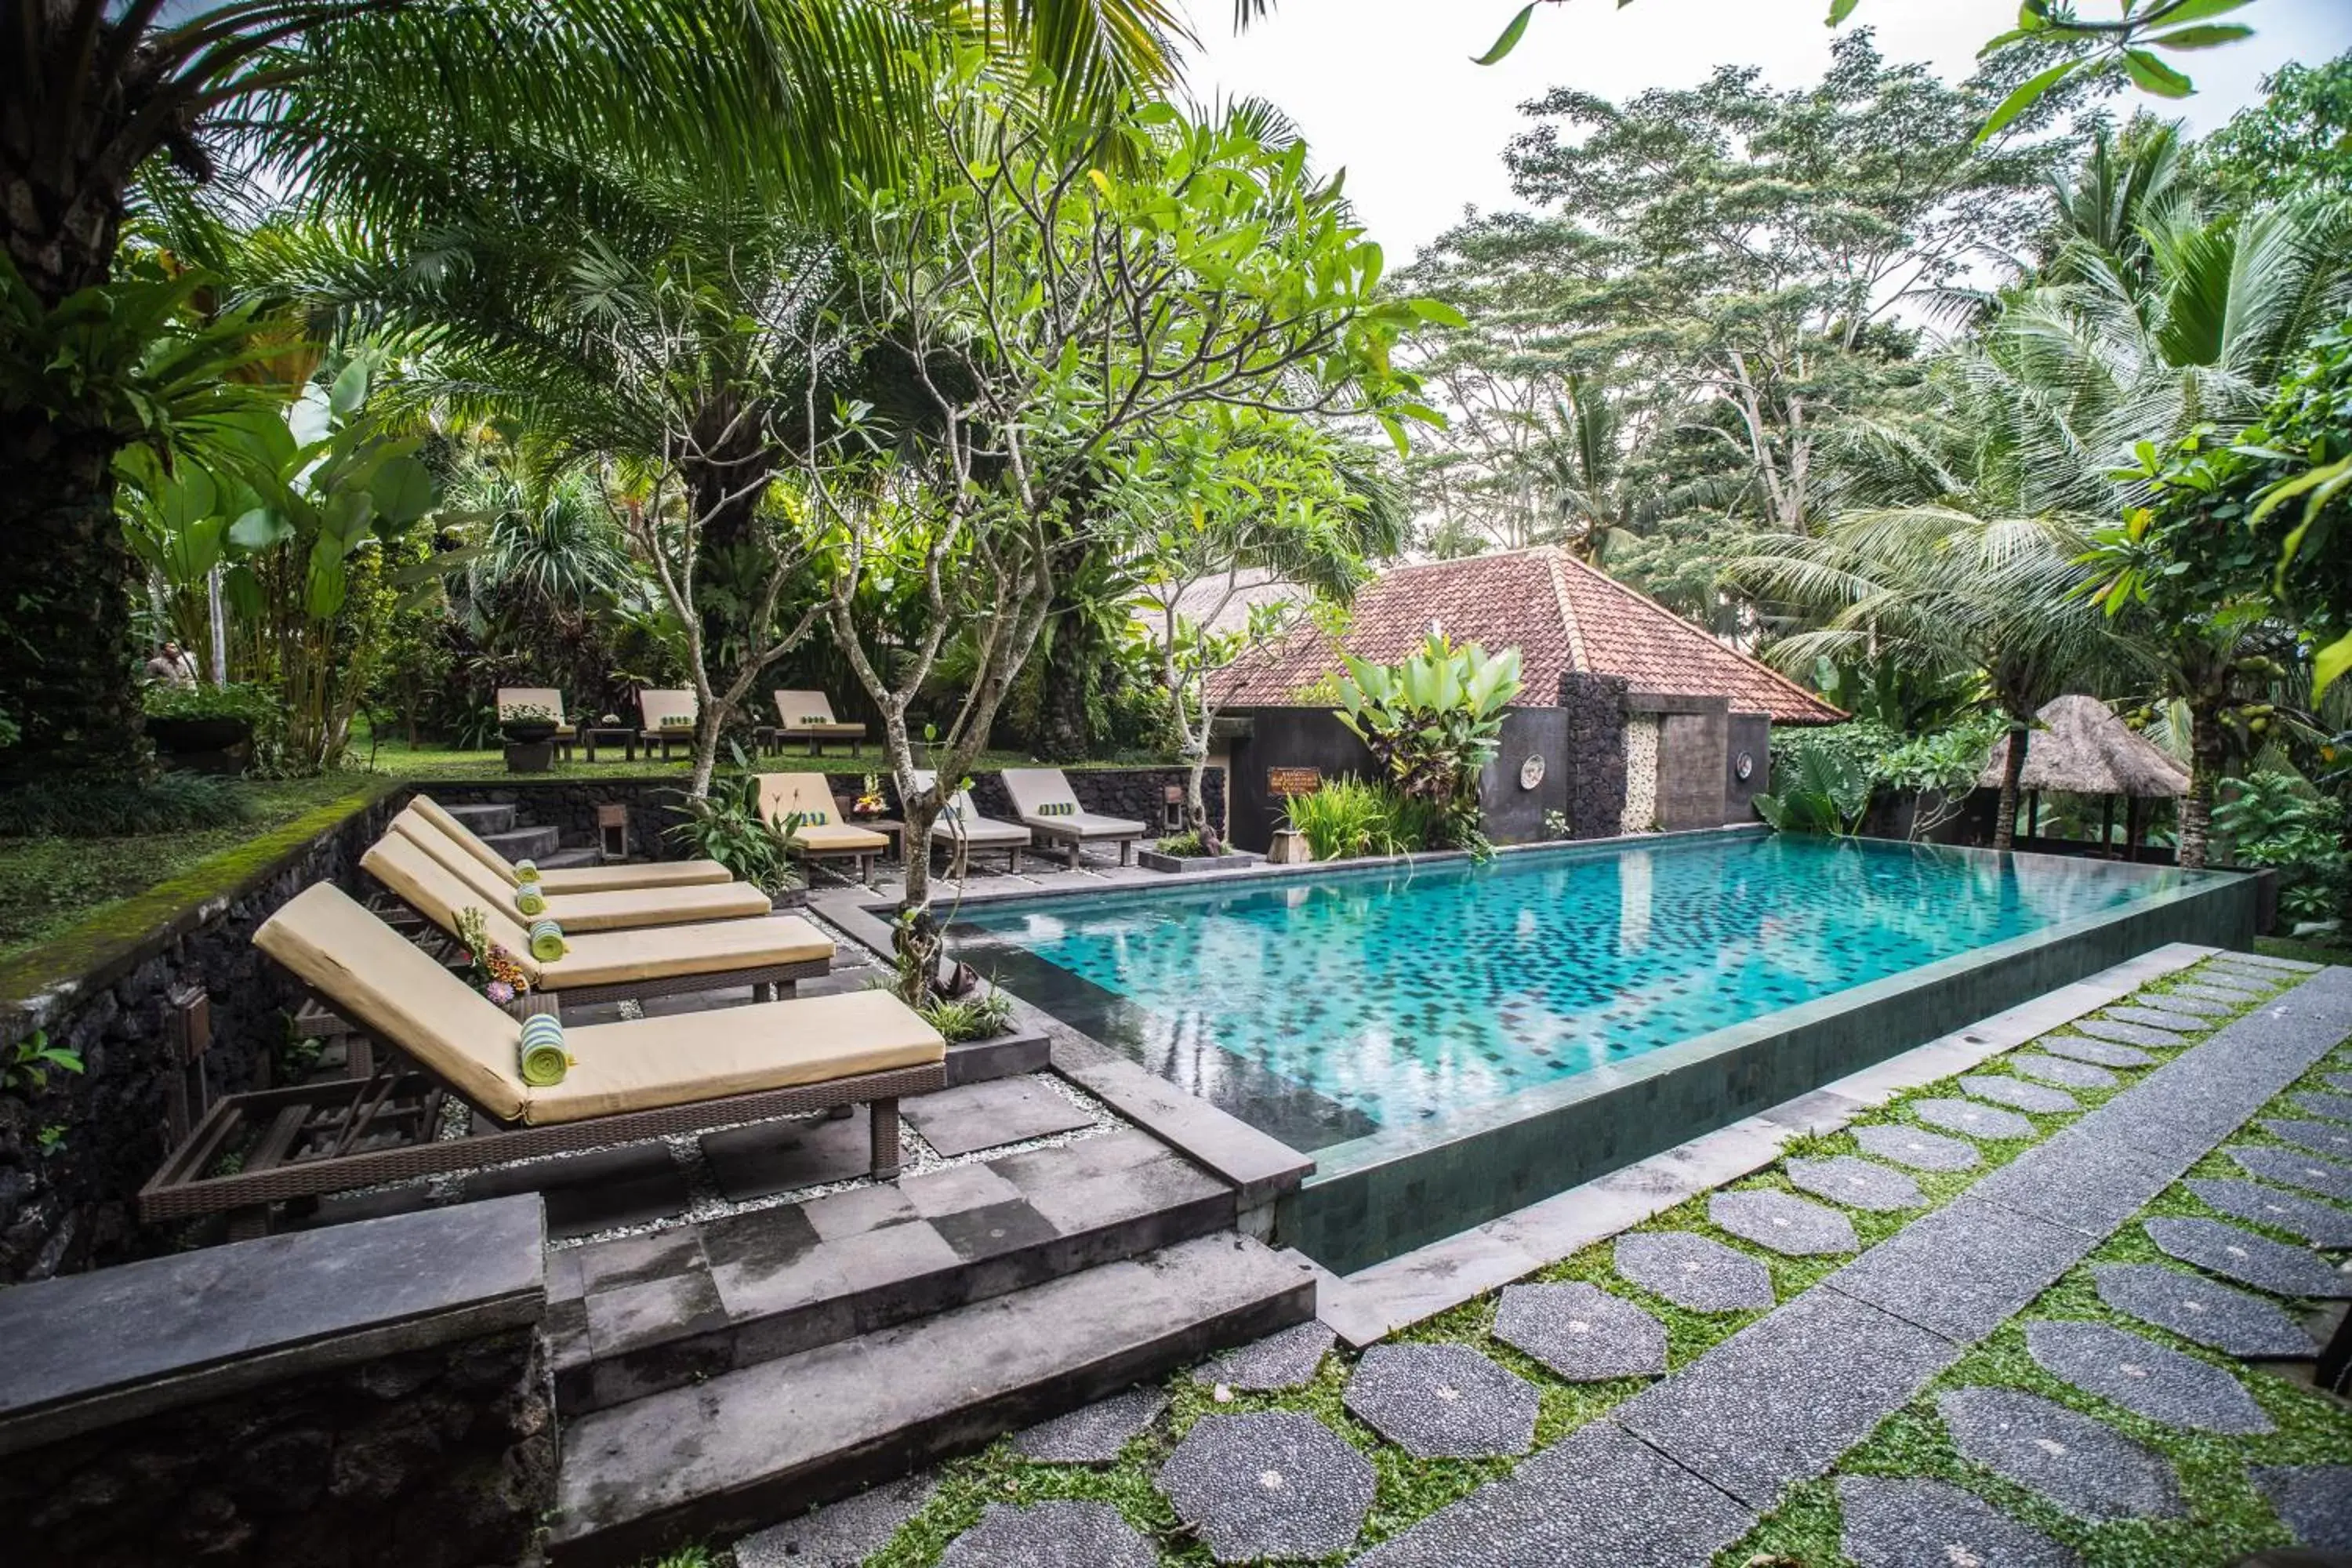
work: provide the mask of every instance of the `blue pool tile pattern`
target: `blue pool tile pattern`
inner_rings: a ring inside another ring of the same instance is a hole
[[[1517,854],[1487,862],[1339,870],[1319,877],[1048,898],[966,907],[951,934],[961,957],[1180,1085],[1304,1150],[1443,1118],[1450,1111],[1631,1060],[1649,1051],[1995,943],[2116,910],[2180,885],[2182,872],[2032,857],[2017,858],[1894,843],[1777,835],[1694,838],[1645,847]]]

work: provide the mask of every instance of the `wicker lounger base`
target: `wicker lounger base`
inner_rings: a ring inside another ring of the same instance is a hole
[[[870,1171],[876,1180],[894,1180],[898,1171],[898,1099],[945,1088],[944,1064],[893,1069],[692,1103],[541,1126],[514,1126],[467,1138],[436,1138],[444,1089],[385,1049],[386,1065],[371,1079],[255,1091],[218,1101],[139,1194],[140,1214],[149,1224],[228,1212],[233,1237],[266,1234],[270,1205],[435,1174],[864,1103],[871,1106]],[[203,1173],[258,1130],[236,1173],[207,1177]],[[406,1140],[387,1147],[353,1147],[386,1136]]]
[[[1013,843],[992,844],[974,844],[964,841],[934,839],[929,843],[934,855],[942,850],[948,851],[948,871],[960,879],[967,874],[970,858],[975,852],[1003,851],[1008,855],[1007,875],[1017,875],[1021,868],[1021,858],[1029,848],[1028,845]]]
[[[1114,838],[1108,835],[1099,835],[1090,838],[1082,835],[1060,833],[1034,822],[1025,822],[1027,826],[1047,842],[1039,847],[1059,848],[1066,856],[1068,868],[1074,870],[1080,865],[1081,852],[1086,844],[1118,842],[1120,851],[1120,865],[1131,865],[1134,846],[1139,834]]]

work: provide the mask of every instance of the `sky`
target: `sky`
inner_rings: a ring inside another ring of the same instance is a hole
[[[1576,0],[1539,8],[1516,52],[1494,68],[1474,65],[1517,8],[1518,0],[1278,0],[1273,15],[1235,37],[1228,0],[1187,0],[1202,48],[1186,70],[1192,90],[1202,100],[1257,95],[1276,103],[1301,127],[1319,167],[1348,169],[1347,193],[1394,267],[1462,217],[1465,204],[1486,211],[1514,205],[1500,153],[1523,120],[1517,106],[1554,86],[1570,86],[1617,100],[1648,88],[1692,86],[1722,64],[1756,64],[1769,85],[1787,89],[1816,81],[1827,64],[1832,32],[1822,24],[1826,0],[1635,0],[1621,8],[1610,0]],[[2260,78],[2289,59],[2315,64],[2352,47],[2352,0],[2259,0],[2229,18],[2254,26],[2257,36],[2233,47],[2174,58],[2197,81],[2196,96],[2172,106],[2144,99],[2204,132],[2260,95]],[[1863,0],[1849,26],[1869,25],[1890,61],[1927,60],[1949,79],[1967,76],[1977,47],[2014,22],[2016,0]],[[2112,8],[2090,5],[2086,18]]]

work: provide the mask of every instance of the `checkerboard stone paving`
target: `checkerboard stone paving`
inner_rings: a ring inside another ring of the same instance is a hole
[[[2070,1026],[2079,1034],[2130,1047],[2142,1047],[2162,1049],[2177,1048],[2189,1043],[2183,1036],[2173,1031],[2105,1017],[2093,1016],[2075,1020]],[[2147,1058],[2143,1055],[2138,1060],[2112,1062],[2108,1065],[2132,1066],[2144,1065]]]
[[[1371,1464],[1323,1424],[1297,1411],[1276,1410],[1227,1415],[1211,1415],[1196,1423],[1162,1468],[1156,1483],[1186,1526],[1201,1538],[1219,1563],[1330,1557],[1354,1544],[1373,1500],[1378,1478]]]
[[[2352,1298],[2352,1273],[2336,1269],[2310,1250],[2283,1244],[2219,1221],[2164,1217],[2147,1221],[2142,1227],[2160,1250],[2218,1275],[2282,1296],[2328,1300]]]
[[[2024,1140],[2037,1136],[2035,1126],[2024,1117],[2007,1110],[1957,1099],[1931,1098],[1908,1102],[1906,1108],[1913,1116],[1930,1126],[1979,1139]]]
[[[2185,1035],[2203,1032],[2214,1026],[2210,1018],[2187,1012],[2151,1005],[2120,1005],[2105,1009],[2105,1017]]]
[[[2331,1089],[2347,1094],[2352,1094],[2352,1073],[2330,1073],[2323,1076],[2322,1081]]]
[[[1664,1373],[1666,1368],[1667,1337],[1664,1325],[1639,1306],[1585,1282],[1559,1284],[1517,1284],[1506,1287],[1499,1299],[1493,1331],[1494,1338],[1533,1357],[1559,1377],[1576,1384]]]
[[[2297,1542],[2315,1551],[2352,1552],[2352,1466],[2305,1465],[2254,1468],[2250,1473],[2256,1487],[2269,1500]]]
[[[2136,1001],[2149,1007],[2168,1010],[2178,1014],[2211,1018],[2222,1017],[2237,1010],[2231,1004],[2197,996],[2165,993],[2141,994]],[[2208,1023],[2199,1026],[2209,1028],[2215,1026]],[[2114,1015],[2117,1010],[2110,1007],[2109,1012]]]
[[[1850,1476],[1840,1479],[1835,1490],[1842,1516],[1841,1547],[1857,1568],[1958,1568],[1965,1563],[1985,1568],[2079,1568],[2075,1555],[2046,1536],[2013,1520],[1974,1494],[1940,1481]]]
[[[2312,1116],[2352,1123],[2352,1095],[2315,1091],[2306,1091],[2292,1097],[2291,1103],[2297,1109]],[[2331,1077],[2330,1082],[2338,1081]]]
[[[1789,1160],[1784,1166],[1785,1176],[1799,1189],[1848,1206],[1872,1213],[1894,1213],[1923,1206],[1927,1201],[1911,1176],[1883,1164],[1847,1154],[1822,1160]]]
[[[2169,1426],[2230,1435],[2259,1435],[2275,1430],[2275,1425],[2235,1377],[2206,1362],[2160,1345],[2137,1334],[2100,1322],[2038,1321],[2025,1326],[2029,1352],[2044,1372],[2151,1420]]]
[[[2174,994],[2217,1002],[2237,1007],[2267,996],[2270,993],[2266,986],[2243,984],[2224,984],[2216,980],[2201,980],[2183,983],[2174,987]]]
[[[2050,1055],[2108,1068],[2135,1068],[2152,1065],[2156,1058],[2134,1046],[2119,1045],[2100,1039],[2053,1035],[2037,1042],[2041,1050]],[[2092,1020],[2078,1020],[2074,1026],[2083,1029]]]
[[[1971,1143],[1906,1126],[1874,1124],[1854,1129],[1851,1134],[1866,1155],[1917,1170],[1932,1172],[1950,1172],[1974,1168],[1981,1163],[1981,1155]]]
[[[2224,1178],[2190,1179],[2185,1184],[2201,1201],[2220,1212],[2289,1232],[2313,1245],[2331,1248],[2352,1248],[2352,1210],[2299,1196],[2263,1184]]]
[[[1535,1386],[1467,1346],[1456,1344],[1378,1343],[1366,1350],[1344,1389],[1345,1407],[1387,1439],[1418,1458],[1466,1458],[1519,1455],[1531,1448],[1539,1402]]]
[[[2231,1147],[2226,1152],[2249,1175],[2341,1201],[2352,1202],[2352,1166],[2341,1165],[2292,1150],[2265,1146],[2242,1145]]]
[[[2352,1128],[2322,1121],[2295,1119],[2269,1119],[2259,1123],[2263,1130],[2284,1142],[2316,1153],[2336,1159],[2352,1158]]]
[[[1760,1261],[1705,1237],[1685,1231],[1628,1234],[1617,1239],[1612,1250],[1616,1271],[1632,1283],[1684,1309],[1710,1314],[1773,1306],[1775,1299],[1769,1272]]]
[[[1151,1542],[1129,1524],[1113,1505],[1094,1501],[1054,1500],[1024,1508],[991,1503],[978,1524],[953,1541],[940,1560],[940,1568],[1153,1568],[1160,1559]]]
[[[1028,1458],[1049,1463],[1097,1465],[1115,1463],[1127,1443],[1150,1426],[1169,1406],[1171,1397],[1159,1387],[1139,1387],[1095,1403],[1022,1431],[1012,1439],[1015,1449]]]
[[[2183,1511],[2177,1475],[2168,1459],[2096,1420],[2022,1390],[1973,1385],[1947,1392],[1937,1398],[1936,1409],[1960,1456],[2042,1496],[2078,1517],[2098,1521],[2132,1517],[2153,1519],[2179,1517]]]
[[[1976,1074],[1960,1077],[1958,1083],[1963,1091],[1975,1098],[2022,1110],[2042,1113],[2072,1112],[2081,1109],[2080,1101],[2066,1090],[2001,1074]]]
[[[1718,1193],[1709,1200],[1709,1222],[1730,1234],[1788,1256],[1822,1256],[1853,1253],[1860,1247],[1851,1221],[1840,1212],[1776,1190]]]
[[[2312,1336],[2293,1316],[2267,1299],[2162,1264],[2098,1265],[2091,1271],[2100,1301],[2112,1310],[2167,1330],[2185,1339],[2245,1360],[2310,1357],[2315,1347]]]
[[[1336,1332],[1318,1321],[1309,1321],[1229,1352],[1193,1370],[1195,1383],[1252,1392],[1276,1392],[1301,1387],[1313,1381],[1337,1339]]]
[[[2006,1065],[2011,1072],[2047,1083],[2072,1089],[2108,1089],[2118,1087],[2121,1081],[2112,1070],[2090,1063],[2046,1054],[2047,1040],[2042,1042],[2045,1051],[2020,1053],[2007,1058]]]

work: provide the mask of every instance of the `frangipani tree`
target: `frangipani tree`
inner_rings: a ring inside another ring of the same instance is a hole
[[[1123,522],[1093,496],[1100,473],[1204,405],[1222,404],[1294,413],[1359,410],[1402,441],[1405,421],[1426,416],[1388,352],[1417,306],[1381,294],[1381,258],[1331,184],[1310,173],[1303,147],[1261,139],[1240,115],[1195,123],[1164,103],[1145,103],[1105,126],[1042,125],[1002,87],[967,70],[946,85],[938,110],[943,153],[915,178],[864,194],[865,217],[845,246],[847,278],[830,308],[858,337],[855,355],[870,395],[823,407],[812,388],[807,426],[824,434],[811,446],[799,482],[837,551],[830,614],[835,639],[877,710],[912,845],[922,846],[941,803],[983,748],[1013,679],[1034,647],[1073,542],[1118,537]],[[933,984],[938,942],[923,856],[908,862],[898,941],[911,1000]],[[949,637],[960,634],[971,645],[971,679],[929,746],[933,783],[916,777],[916,712]],[[863,586],[878,576],[919,584],[925,614],[919,636],[883,646],[853,612]]]

